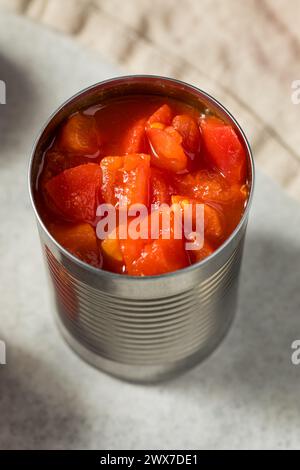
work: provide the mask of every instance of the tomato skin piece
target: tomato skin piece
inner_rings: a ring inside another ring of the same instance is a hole
[[[90,224],[84,223],[73,225],[63,224],[51,224],[49,228],[50,232],[57,242],[61,244],[66,249],[83,261],[91,265],[99,268],[101,265],[96,235],[94,228]]]
[[[230,183],[245,183],[246,179],[246,156],[245,151],[238,137],[233,128],[217,118],[213,117],[208,117],[201,120],[201,127],[203,139],[211,161],[223,174]]]
[[[79,112],[70,117],[64,125],[63,124],[59,141],[59,148],[64,152],[68,152],[83,155],[96,156],[99,154],[100,146],[100,137],[95,120],[93,116],[85,115]]]
[[[146,148],[146,140],[145,127],[147,122],[146,118],[142,118],[136,122],[133,126],[129,128],[126,134],[123,145],[125,154],[141,153],[145,152]]]
[[[180,172],[186,169],[187,165],[187,157],[182,147],[175,138],[164,130],[155,128],[147,129],[147,134],[149,141],[151,149],[151,163],[156,167],[174,172]]]
[[[147,206],[149,201],[150,158],[148,154],[129,154],[125,156],[112,156],[103,158],[100,164],[102,171],[102,184],[101,191],[103,199],[106,203],[114,204],[117,207],[123,204],[128,205],[137,204],[143,204]]]
[[[171,109],[169,105],[165,104],[164,104],[155,111],[148,119],[146,127],[148,128],[152,127],[153,124],[157,123],[161,123],[167,126],[171,124],[173,114]]]
[[[193,154],[199,152],[200,148],[200,131],[198,126],[195,120],[190,116],[186,114],[181,114],[183,115],[178,115],[173,118],[172,124],[173,128],[182,136],[182,144],[185,149],[189,152]]]
[[[96,207],[98,200],[98,193],[101,182],[101,170],[99,164],[89,163],[72,168],[66,170],[49,180],[45,185],[46,194],[50,201],[57,210],[58,214],[62,216],[69,221],[78,222],[94,222],[96,211]]]

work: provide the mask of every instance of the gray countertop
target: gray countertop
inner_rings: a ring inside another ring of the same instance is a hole
[[[298,205],[287,198],[278,186],[259,173],[247,238],[242,272],[238,315],[229,334],[215,353],[201,365],[171,382],[154,386],[137,386],[121,382],[103,374],[82,362],[65,344],[55,326],[48,296],[46,280],[34,218],[27,192],[27,168],[31,146],[40,126],[57,105],[82,87],[118,73],[111,66],[106,65],[65,38],[45,31],[23,20],[2,15],[0,19],[0,78],[7,82],[7,105],[0,105],[0,253],[1,259],[0,282],[0,338],[7,343],[7,364],[0,367],[0,448],[113,449],[122,448],[300,448],[300,409],[299,404],[300,368],[291,364],[291,342],[300,337],[300,210]]]

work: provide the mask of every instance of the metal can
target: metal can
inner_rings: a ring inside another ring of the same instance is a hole
[[[114,78],[97,84],[82,91],[63,104],[50,118],[42,130],[34,146],[29,172],[29,187],[49,276],[50,286],[56,308],[58,324],[65,339],[76,352],[89,363],[110,374],[129,381],[144,383],[166,379],[199,363],[215,349],[229,329],[236,310],[237,292],[244,240],[253,191],[254,175],[254,163],[249,144],[241,128],[231,114],[218,102],[208,94],[195,87],[183,82],[165,77],[139,75]],[[140,277],[116,274],[87,265],[60,246],[47,230],[39,214],[36,202],[36,184],[43,154],[57,126],[68,116],[79,109],[103,102],[108,99],[135,94],[151,94],[172,97],[202,109],[209,108],[232,126],[245,146],[248,164],[249,198],[243,215],[238,225],[226,241],[209,257],[182,270],[158,276]]]

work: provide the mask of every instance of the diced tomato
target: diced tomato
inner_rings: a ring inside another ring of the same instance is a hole
[[[101,189],[103,200],[108,203],[118,206],[123,205],[141,204],[148,205],[149,199],[150,160],[150,156],[145,154],[130,154],[125,156],[106,157],[102,159],[100,166],[102,170],[102,185]]]
[[[158,123],[164,124],[166,126],[170,125],[172,120],[172,111],[169,105],[165,104],[164,104],[155,111],[150,117],[147,122],[147,126],[150,127],[156,127],[155,124]]]
[[[66,249],[83,261],[96,267],[100,267],[100,259],[96,235],[93,227],[85,222],[81,224],[72,225],[62,224],[51,224],[50,231],[53,237]]]
[[[64,151],[84,155],[90,155],[88,156],[98,155],[100,147],[100,137],[97,129],[96,122],[93,116],[85,115],[81,113],[76,113],[67,120],[62,129],[59,143],[60,149]]]
[[[127,271],[129,275],[138,275],[140,276],[161,274],[167,272],[171,272],[186,266],[190,263],[184,248],[184,240],[182,236],[179,240],[175,238],[175,218],[174,213],[170,212],[170,222],[165,228],[163,222],[164,210],[169,214],[168,209],[160,209],[158,215],[158,230],[155,238],[151,238],[152,234],[150,229],[153,229],[151,221],[151,213],[148,218],[148,240],[139,240],[135,247],[132,244],[132,240],[126,248],[130,256],[124,257]]]
[[[224,238],[224,218],[220,212],[216,209],[208,204],[204,204],[204,231],[205,235],[209,240],[214,241],[219,241]]]
[[[218,173],[206,170],[199,170],[199,171],[180,176],[176,176],[174,179],[174,184],[176,187],[178,192],[186,196],[198,199],[207,202],[213,202],[221,204],[244,203],[248,195],[247,186],[238,184],[230,185],[224,177]]]
[[[178,270],[183,268],[189,265],[189,263],[182,240],[175,240],[159,239],[147,244],[142,251],[141,256],[127,268],[128,274],[141,276],[150,275],[157,275]]]
[[[38,182],[38,203],[41,217],[57,241],[72,253],[91,265],[116,273],[140,276],[161,274],[178,270],[203,259],[212,254],[236,228],[242,216],[248,196],[246,149],[236,127],[210,115],[202,116],[197,108],[168,97],[154,97],[126,94],[118,99],[109,100],[73,114],[54,133],[52,143],[44,154],[42,170]],[[95,214],[99,203],[112,204],[116,210],[114,223],[118,225],[109,235],[101,233],[112,221]],[[70,314],[75,308],[77,300],[70,291],[67,301]],[[201,204],[204,211],[204,227],[200,226],[202,212],[197,210],[197,204]],[[139,220],[131,213],[125,212],[135,204]],[[146,208],[157,211],[145,214],[142,222],[140,218]],[[184,212],[187,203],[192,205],[192,212]],[[68,280],[68,275],[62,271],[61,276]],[[127,238],[123,230],[127,221]],[[185,218],[190,214],[191,220]]]
[[[125,266],[127,273],[132,274],[132,266],[135,262],[141,255],[143,248],[147,244],[147,240],[141,239],[134,240],[129,237],[126,239],[119,240],[120,248],[122,253]]]
[[[101,246],[105,257],[109,256],[109,262],[118,263],[124,262],[125,267],[127,274],[136,275],[159,274],[176,270],[189,264],[189,259],[184,249],[184,239],[177,240],[174,236],[174,220],[172,217],[168,228],[163,230],[162,219],[162,211],[158,211],[160,216],[157,237],[151,240],[151,216],[147,216],[148,230],[146,239],[140,238],[135,240],[130,238],[129,231],[126,239],[110,239],[118,236],[119,229],[113,233],[113,237],[109,236],[108,239],[103,241]],[[128,228],[130,225],[130,221],[128,221]],[[163,233],[166,238],[163,239]]]
[[[155,128],[147,129],[147,136],[148,136],[151,149],[151,163],[155,166],[167,170],[174,172],[180,172],[186,169],[187,165],[187,157],[182,147],[178,142],[176,138],[168,133],[164,130]]]
[[[223,174],[230,183],[245,183],[246,177],[246,156],[245,151],[234,129],[219,119],[214,117],[207,117],[201,121],[202,136],[211,161]]]
[[[170,200],[170,191],[168,182],[164,173],[158,169],[154,168],[151,168],[150,183],[150,203],[158,207],[162,204],[169,204]]]
[[[208,204],[204,203],[204,234],[205,238],[207,238],[211,241],[217,242],[224,238],[224,218],[220,211]],[[192,213],[193,231],[196,226],[196,204],[203,204],[195,199],[188,198],[184,196],[174,195],[172,198],[172,204],[179,204],[183,210],[184,206],[188,204],[192,205]]]
[[[117,238],[108,238],[104,240],[103,240],[101,244],[102,249],[106,256],[110,258],[112,261],[121,262],[123,261],[123,256],[120,247],[119,239]]]
[[[87,163],[86,157],[80,155],[68,154],[64,154],[60,151],[52,149],[47,151],[44,158],[44,163],[43,170],[41,176],[41,184],[43,185],[52,178],[67,169],[83,164]]]
[[[124,153],[127,154],[140,153],[146,151],[146,136],[145,132],[146,118],[138,120],[126,133],[124,141]]]
[[[168,126],[164,128],[164,131],[175,139],[178,144],[182,144],[183,139],[180,133],[172,126]]]
[[[123,184],[123,174],[122,169],[124,162],[124,157],[114,156],[110,157],[106,157],[101,160],[100,166],[102,170],[102,180],[101,191],[102,197],[104,202],[112,204],[116,204],[117,202],[115,192],[115,183],[119,178]]]
[[[114,239],[108,238],[101,242],[101,249],[103,256],[103,264],[104,268],[109,270],[113,272],[122,274],[124,271],[124,262],[122,253],[120,249],[120,244],[118,238]]]
[[[141,255],[142,250],[144,246],[147,242],[147,240],[139,239],[135,240],[131,239],[127,232],[127,238],[123,239],[119,239],[119,227],[117,227],[106,239],[101,242],[101,247],[104,257],[104,261],[106,265],[110,267],[110,269],[116,272],[123,272],[123,264],[125,269],[131,266],[134,261]]]
[[[198,250],[189,250],[189,255],[192,262],[193,263],[195,263],[201,261],[212,254],[214,252],[214,248],[212,247],[208,241],[204,240],[204,243],[202,248]]]
[[[95,219],[96,207],[98,200],[98,193],[101,182],[101,170],[98,164],[89,163],[72,168],[64,171],[47,182],[45,188],[47,195],[54,206],[57,209],[58,213],[70,221],[75,221],[82,222],[87,221],[91,222]]]
[[[183,141],[182,142],[183,147],[189,152],[193,154],[199,152],[200,148],[200,133],[199,128],[195,120],[190,116],[186,114],[181,114],[183,115],[178,115],[173,118],[172,124],[173,128],[175,128],[182,137]]]
[[[154,166],[175,172],[179,172],[185,170],[187,165],[187,158],[182,147],[182,136],[172,125],[171,127],[172,113],[171,108],[167,105],[162,105],[148,120],[146,126],[147,137],[148,137],[151,150],[151,161]]]

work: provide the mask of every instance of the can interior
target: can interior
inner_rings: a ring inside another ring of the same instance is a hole
[[[234,128],[245,147],[247,155],[248,167],[248,181],[251,194],[253,175],[253,165],[249,145],[243,133],[235,120],[223,106],[210,96],[195,87],[179,81],[162,77],[148,76],[130,76],[112,79],[95,85],[79,93],[70,99],[59,108],[50,118],[42,130],[34,149],[31,163],[30,174],[30,184],[34,202],[36,205],[36,197],[37,182],[42,162],[43,154],[50,144],[57,128],[61,124],[63,120],[76,111],[120,97],[145,94],[152,95],[165,96],[182,101],[198,109],[203,113],[208,107],[213,114],[217,114],[226,122],[230,123]]]

